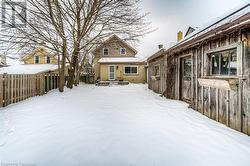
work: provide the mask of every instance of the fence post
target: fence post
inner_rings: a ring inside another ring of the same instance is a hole
[[[3,100],[4,92],[3,84],[4,80],[2,73],[0,76],[0,107],[3,107],[3,102],[4,98]]]

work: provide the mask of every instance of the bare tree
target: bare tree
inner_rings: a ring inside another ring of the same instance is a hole
[[[12,45],[19,46],[22,50],[41,46],[51,49],[58,57],[58,63],[60,79],[60,84],[59,89],[62,93],[64,87],[65,77],[65,67],[67,62],[70,64],[68,68],[68,74],[67,87],[71,88],[78,83],[78,77],[85,57],[95,45],[99,44],[106,38],[112,34],[117,34],[123,36],[124,39],[134,41],[138,39],[149,32],[148,24],[145,20],[146,14],[141,14],[139,6],[140,0],[43,0],[27,0],[27,13],[28,17],[26,19],[23,14],[18,14],[25,22],[25,27],[10,24],[6,31],[11,31],[11,33],[4,33],[4,39],[13,47]],[[11,5],[19,5],[6,0]],[[12,10],[16,10],[14,7]]]

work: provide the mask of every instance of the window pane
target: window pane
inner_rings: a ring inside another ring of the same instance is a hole
[[[238,67],[237,62],[237,50],[235,49],[233,50],[231,50],[230,53],[230,75],[237,75],[237,65]]]
[[[131,69],[133,74],[137,74],[137,67],[132,67]]]
[[[159,66],[155,66],[154,69],[154,74],[155,76],[160,75],[160,67]]]
[[[25,6],[21,4],[17,4],[16,6],[15,4],[15,25],[25,25],[26,19],[26,11]]]
[[[212,74],[216,75],[220,74],[219,69],[220,54],[221,53],[215,53],[211,55],[211,61],[212,65],[211,63],[212,70]]]
[[[12,14],[13,16],[13,7],[12,9],[11,5],[7,4],[5,4],[5,11],[2,12],[6,12],[4,14],[4,21],[5,25],[13,25],[14,20],[13,19]]]
[[[103,49],[103,55],[109,55],[109,49]]]
[[[50,58],[51,57],[47,56],[47,64],[50,64]]]
[[[125,67],[125,73],[128,74],[130,73],[130,67]]]
[[[35,63],[38,64],[39,62],[39,56],[35,56]]]
[[[228,75],[229,71],[229,66],[230,68],[229,63],[229,51],[224,51],[223,53],[222,51],[221,58],[221,74],[224,75]]]
[[[126,49],[125,48],[121,48],[121,54],[124,55],[126,54]]]
[[[191,77],[191,60],[189,57],[188,59],[184,59],[184,70],[185,68],[184,72],[184,76],[187,77]]]

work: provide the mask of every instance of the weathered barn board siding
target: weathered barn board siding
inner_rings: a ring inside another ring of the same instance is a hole
[[[191,68],[191,92],[192,96],[190,106],[199,112],[210,118],[246,134],[250,135],[250,28],[240,28],[242,29],[231,30],[230,32],[218,35],[212,38],[204,40],[200,44],[180,50],[175,52],[171,51],[166,51],[165,58],[158,59],[154,61],[149,62],[149,73],[152,69],[152,65],[159,64],[163,65],[163,78],[165,77],[165,82],[161,80],[160,84],[155,82],[149,81],[149,88],[154,90],[160,87],[165,87],[164,95],[168,98],[173,99],[180,99],[180,68],[181,58],[190,54],[192,62]],[[211,53],[230,49],[232,48],[237,48],[237,65],[238,63],[237,71],[238,73],[236,77],[224,79],[225,78],[211,76],[210,69],[210,65],[208,62],[208,53]],[[199,84],[199,79],[217,80],[221,80],[228,84],[226,88],[225,85],[215,86],[204,86]]]
[[[166,73],[164,72],[166,69],[165,65],[166,66],[164,58],[166,56],[162,56],[152,61],[151,61],[149,66],[148,69],[148,73],[149,89],[150,89],[157,93],[162,94],[163,94],[166,88]],[[160,70],[160,73],[159,78],[155,79],[154,76],[154,68],[155,66],[159,66]]]

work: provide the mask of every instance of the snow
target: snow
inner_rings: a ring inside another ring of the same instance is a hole
[[[127,63],[140,62],[144,62],[145,60],[141,58],[135,57],[118,57],[108,58],[104,57],[106,58],[102,58],[97,62],[100,63]]]
[[[189,109],[187,104],[179,101],[168,100],[159,96],[148,90],[146,85],[138,85],[99,87],[91,85],[82,85],[72,90],[67,90],[62,95],[55,90],[44,96],[32,98],[20,103],[4,108],[0,111],[0,163],[4,164],[9,163],[35,164],[41,166],[55,165],[66,166],[138,166],[179,166],[183,165],[188,166],[220,166],[224,165],[231,166],[250,166],[250,137],[238,132],[207,118],[199,113]]]
[[[16,65],[20,65],[21,64],[20,60],[16,58],[12,58],[7,56],[6,59],[6,64],[9,66]]]
[[[35,74],[45,72],[53,71],[58,69],[58,65],[48,64],[14,64],[14,65],[6,67],[0,68],[0,74],[5,74],[3,73],[12,74]]]

